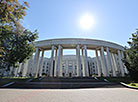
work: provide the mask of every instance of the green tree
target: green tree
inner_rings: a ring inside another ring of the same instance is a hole
[[[128,41],[129,47],[130,48],[126,48],[125,52],[126,52],[125,58],[123,60],[129,72],[130,76],[134,81],[138,81],[138,30],[136,30],[136,32],[132,34],[132,38],[131,39],[130,37],[131,41]]]
[[[34,32],[32,32],[22,27],[21,23],[20,25],[20,21],[25,15],[25,10],[29,7],[27,2],[23,2],[23,4],[19,4],[21,3],[17,0],[0,0],[0,68],[7,68],[8,71],[11,66],[16,67],[18,64],[26,61],[27,58],[28,60],[35,50],[35,46],[33,45],[33,41],[39,37],[37,36],[38,34],[36,29]]]
[[[23,18],[26,14],[25,10],[29,7],[28,3],[24,1],[22,4],[17,0],[0,0],[0,25],[6,26],[8,28],[12,28],[12,30],[14,30],[18,28],[20,28],[21,24],[20,26],[20,20],[23,19]]]

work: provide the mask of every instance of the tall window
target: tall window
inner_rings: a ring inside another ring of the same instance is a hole
[[[62,66],[62,70],[64,70],[64,66]]]
[[[68,66],[68,69],[71,70],[72,70],[72,66]]]

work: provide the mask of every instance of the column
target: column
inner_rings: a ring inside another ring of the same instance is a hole
[[[15,68],[14,75],[16,78],[17,76],[17,74],[18,68]]]
[[[62,64],[63,52],[63,48],[61,48],[61,51],[60,62],[61,60],[60,65],[60,71],[59,69],[60,73],[60,77],[64,76],[63,75],[63,71]]]
[[[18,69],[17,73],[17,77],[20,76],[21,69],[22,67],[22,63],[20,63]]]
[[[9,76],[11,76],[13,69],[13,67],[10,67],[10,69],[8,75]]]
[[[46,58],[44,70],[45,75],[47,72],[47,62],[48,62]]]
[[[123,65],[121,56],[120,51],[119,49],[118,51],[118,56],[119,64],[121,72],[121,75],[124,76],[125,76],[124,73]]]
[[[124,69],[124,70],[127,75],[128,73],[128,71],[126,67],[122,61]],[[124,54],[122,50],[120,51],[121,53],[122,60],[124,58]]]
[[[39,48],[36,48],[36,50],[34,60],[34,67],[32,68],[34,68],[33,72],[35,77],[39,76],[38,75],[39,65],[39,58],[40,52]]]
[[[113,76],[116,77],[116,68],[117,70],[116,65],[115,59],[112,52],[110,52],[111,57],[111,61],[112,65]]]
[[[51,54],[51,60],[50,73],[50,77],[53,77],[53,65],[54,59],[53,61],[54,57],[54,47],[55,49],[54,45],[52,45]]]
[[[96,49],[95,51],[96,55],[96,59],[98,72],[98,76],[100,77],[101,75],[101,71],[99,61],[98,51]]]
[[[84,58],[85,60],[84,55],[84,48],[82,48],[82,58],[81,56],[82,60],[82,74],[84,78],[86,76],[85,67],[85,63]]]
[[[28,61],[30,60],[27,60],[24,64],[24,66],[22,76],[25,77],[27,73],[28,65]]]
[[[77,45],[76,52],[76,58],[77,70],[77,77],[81,77],[81,63],[80,50],[80,45]]]
[[[54,73],[54,77],[56,77],[57,65],[57,48],[56,50],[55,56],[55,60]]]
[[[87,51],[87,47],[88,46],[84,45],[84,51],[85,55],[84,59],[85,65],[85,73],[86,77],[89,77],[89,73],[88,64]]]
[[[73,61],[72,64],[73,64],[72,67],[72,77],[75,77],[75,61]]]
[[[42,55],[40,61],[40,67],[39,65],[40,69],[39,72],[39,76],[42,76],[42,72],[44,60],[44,49],[42,49]]]
[[[119,67],[118,58],[117,54],[115,53],[113,53],[114,59],[115,57],[116,66],[116,70],[118,73],[118,75],[120,71],[121,72]]]
[[[101,54],[101,62],[102,66],[103,76],[109,76],[107,67],[106,63],[106,59],[104,53],[104,47],[101,47],[100,56]]]
[[[18,71],[18,67],[16,67],[14,71],[14,76],[17,77]],[[19,61],[18,64],[19,66]]]
[[[64,65],[65,71],[65,76],[68,77],[69,75],[68,63],[68,59],[65,63],[65,67]]]
[[[59,77],[60,72],[61,60],[61,47],[62,49],[61,45],[58,45],[58,52],[57,59],[57,63],[56,67],[57,65],[56,72],[56,76]]]
[[[109,52],[109,48],[107,47],[106,46],[107,58],[107,62],[109,66],[107,66],[108,68],[108,72],[111,72],[112,76],[113,74],[113,69],[111,61],[111,56]]]
[[[32,70],[33,68],[33,62],[34,56],[33,56],[29,59],[28,66],[27,76],[30,77],[34,74],[32,72],[34,71]]]

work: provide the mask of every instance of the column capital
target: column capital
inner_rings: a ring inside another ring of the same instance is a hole
[[[59,44],[58,47],[59,49],[59,47],[62,48],[63,48],[61,44]]]
[[[85,48],[83,49],[87,49],[87,45],[82,46]]]
[[[83,49],[87,49],[87,45],[85,44],[80,48]]]
[[[51,47],[55,47],[56,46],[52,44]]]
[[[80,49],[80,44],[77,44],[76,48],[78,48],[79,47]]]
[[[39,47],[38,47],[35,48],[39,51],[43,49]]]

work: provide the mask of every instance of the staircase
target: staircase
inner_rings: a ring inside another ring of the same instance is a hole
[[[29,81],[25,82],[17,82],[14,84],[7,87],[10,88],[22,88],[37,89],[69,89],[84,88],[109,88],[124,87],[118,83],[108,82],[106,82],[102,80],[97,80],[93,78],[79,78],[81,77],[75,78],[51,78],[45,77],[43,78],[33,79],[32,81],[28,82]]]

